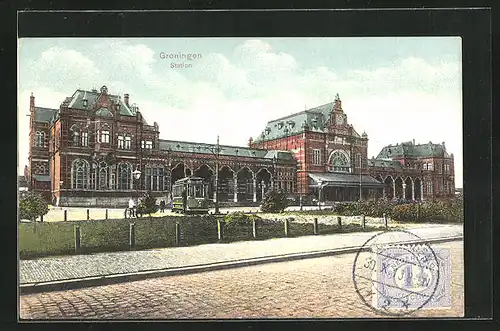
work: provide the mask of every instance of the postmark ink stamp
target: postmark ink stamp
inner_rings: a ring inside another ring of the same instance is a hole
[[[363,302],[378,314],[397,316],[408,315],[420,309],[439,308],[446,308],[451,306],[450,279],[451,275],[450,254],[448,249],[432,247],[413,233],[405,231],[388,231],[378,234],[369,239],[361,248],[356,255],[353,267],[353,281],[355,289]]]

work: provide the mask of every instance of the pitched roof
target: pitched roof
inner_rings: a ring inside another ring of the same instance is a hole
[[[326,104],[312,108],[274,120],[268,122],[265,129],[253,140],[256,142],[267,140],[271,140],[294,135],[304,132],[306,127],[308,131],[319,132],[325,132],[327,122],[330,117],[335,104],[334,101]],[[353,129],[353,135],[359,137],[359,134]]]
[[[449,155],[446,151],[444,144],[434,144],[431,142],[424,144],[420,144],[416,145],[410,141],[408,142],[404,142],[400,144],[395,145],[389,145],[382,148],[382,149],[376,158],[379,159],[390,159],[396,157],[449,157]]]
[[[82,110],[86,110],[91,109],[101,94],[102,93],[95,90],[90,91],[82,90],[76,90],[74,94],[70,97],[66,99],[68,104],[68,108],[72,108]],[[131,107],[126,105],[124,101],[120,97],[116,95],[108,94],[109,99],[115,103],[118,103],[120,106],[120,115],[127,116],[136,116],[134,109]],[[87,107],[84,107],[83,101],[86,97],[87,101]]]
[[[373,167],[390,168],[395,171],[398,172],[403,172],[404,169],[402,164],[398,161],[393,161],[390,159],[369,159],[368,162],[368,166]]]
[[[58,111],[57,109],[46,108],[42,107],[35,107],[34,110],[34,121],[38,122],[49,123],[50,123],[52,119]]]
[[[255,158],[272,159],[275,157],[280,160],[294,160],[292,153],[288,151],[267,150],[261,149],[254,149],[246,147],[234,146],[220,145],[220,156],[235,156]],[[175,152],[193,153],[202,154],[214,154],[216,151],[216,144],[212,144],[191,142],[166,140],[159,139],[159,148],[162,150],[169,150]]]

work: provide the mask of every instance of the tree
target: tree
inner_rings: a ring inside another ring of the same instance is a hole
[[[38,217],[48,214],[48,204],[41,195],[33,192],[28,192],[24,197],[20,199],[19,205],[19,209],[20,219],[27,219],[33,222],[35,222]]]
[[[270,213],[282,212],[288,205],[287,197],[285,193],[279,190],[273,190],[268,191],[265,195],[260,208],[262,212],[272,212]]]
[[[154,213],[158,210],[158,206],[156,204],[156,198],[153,196],[151,191],[147,191],[141,200],[140,204],[137,208],[137,212],[140,214],[149,214],[150,218],[152,216],[150,215]]]

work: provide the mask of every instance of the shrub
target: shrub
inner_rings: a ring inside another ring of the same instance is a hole
[[[34,222],[38,216],[42,216],[48,213],[49,209],[48,210],[48,205],[44,199],[41,195],[33,192],[29,192],[20,200],[19,205],[19,213],[20,219],[27,219]]]
[[[288,205],[288,201],[287,197],[285,193],[279,190],[272,189],[266,193],[262,202],[261,209],[262,212],[267,212],[272,213],[283,212]]]
[[[137,208],[137,212],[140,214],[149,214],[149,216],[154,213],[158,210],[158,206],[156,204],[156,198],[152,195],[151,191],[147,191],[141,200],[140,204]]]

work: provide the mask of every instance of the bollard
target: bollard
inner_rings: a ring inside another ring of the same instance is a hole
[[[388,224],[387,217],[386,213],[383,213],[383,217],[384,221],[385,229],[388,229]]]
[[[74,227],[74,237],[75,249],[75,253],[77,253],[80,251],[81,245],[81,235],[80,226],[76,225]]]
[[[64,210],[64,221],[67,221],[67,210]]]
[[[317,235],[318,233],[318,219],[316,218],[314,218],[313,227],[313,231],[314,235]]]
[[[337,216],[337,223],[339,228],[341,229],[342,227],[342,223],[341,216]]]
[[[284,227],[285,237],[288,237],[289,233],[289,220],[287,219],[285,219],[284,223]]]
[[[361,215],[362,221],[362,227],[363,231],[365,230],[366,226],[366,222],[365,215]]]
[[[217,223],[218,239],[220,241],[222,241],[223,237],[223,226],[220,219],[221,218],[217,219]]]
[[[129,245],[131,249],[135,247],[135,223],[130,223],[129,232]]]
[[[176,222],[175,227],[176,241],[176,245],[179,246],[180,246],[181,242],[181,238],[180,223],[178,222]]]
[[[108,220],[108,209],[106,209],[105,212],[105,219]]]
[[[127,218],[127,209],[125,209],[124,216],[126,220]]]
[[[253,217],[252,219],[252,231],[253,237],[254,239],[257,237],[256,222],[256,221]]]
[[[40,218],[40,222],[43,222],[43,215],[41,215]]]
[[[90,220],[90,212],[88,208],[87,211],[87,220]]]

